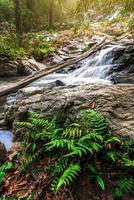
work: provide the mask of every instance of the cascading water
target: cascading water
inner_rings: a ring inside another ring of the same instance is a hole
[[[112,84],[110,80],[109,72],[111,69],[113,65],[112,66],[113,57],[112,59],[112,54],[111,52],[116,48],[120,48],[120,46],[115,45],[111,45],[106,48],[101,50],[99,53],[99,54],[91,56],[88,58],[84,60],[79,63],[80,66],[79,69],[76,69],[72,72],[64,73],[66,72],[60,73],[56,73],[49,75],[46,76],[35,81],[29,85],[25,88],[25,92],[30,92],[34,90],[37,90],[56,82],[57,80],[64,85],[81,85],[90,83],[101,84]]]

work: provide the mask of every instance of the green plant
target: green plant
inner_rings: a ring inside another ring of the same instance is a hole
[[[13,163],[11,162],[9,162],[0,166],[0,185],[2,183],[7,172],[12,169],[13,165]]]
[[[55,163],[51,165],[49,169],[51,172],[52,181],[51,186],[51,190],[56,193],[62,188],[72,183],[82,172],[87,171],[90,177],[102,191],[106,190],[107,184],[112,184],[114,197],[122,197],[124,193],[130,192],[133,188],[133,183],[134,179],[131,175],[134,165],[133,166],[134,161],[130,155],[133,151],[133,146],[134,142],[130,139],[124,141],[119,137],[115,136],[112,134],[107,121],[101,114],[94,111],[87,111],[82,113],[80,118],[79,123],[73,123],[66,127],[59,128],[56,122],[56,117],[49,121],[43,118],[34,113],[29,113],[29,120],[26,122],[18,122],[17,125],[25,129],[24,134],[22,139],[23,152],[25,160],[22,165],[23,170],[24,170],[44,155],[48,155],[55,160]],[[123,172],[128,178],[124,179],[124,182],[118,178]],[[120,168],[120,171],[116,172],[115,167]],[[129,167],[129,173],[127,172]],[[117,181],[113,181],[114,178]]]
[[[26,54],[23,48],[19,48],[18,45],[17,38],[15,34],[7,32],[4,32],[4,33],[0,35],[0,56],[2,56],[7,57],[11,59],[16,58],[20,58],[25,56]]]
[[[124,177],[126,178],[121,178],[117,183],[116,188],[114,192],[114,197],[117,198],[122,198],[123,194],[126,193],[131,192],[133,190],[134,186],[134,179],[130,177]]]
[[[52,47],[52,41],[47,41],[45,38],[46,33],[43,34],[45,35],[41,34],[43,35],[39,34],[30,34],[26,35],[26,37],[24,41],[26,41],[27,46],[25,48],[28,54],[28,55],[32,55],[33,56],[37,59],[42,59],[43,57],[44,56],[49,54],[53,52],[54,49]]]

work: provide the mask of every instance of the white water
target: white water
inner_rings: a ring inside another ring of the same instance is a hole
[[[31,92],[35,90],[39,90],[46,86],[54,84],[56,80],[58,80],[62,81],[63,84],[68,85],[81,85],[93,83],[94,84],[103,84],[107,85],[112,84],[110,80],[109,72],[111,69],[113,65],[112,64],[112,54],[111,52],[116,48],[120,48],[120,46],[118,45],[111,45],[106,48],[101,50],[98,55],[95,55],[88,58],[83,61],[80,62],[80,67],[79,69],[75,69],[74,71],[67,74],[63,73],[54,73],[46,76],[35,81],[29,85],[24,89],[26,93],[27,92]]]

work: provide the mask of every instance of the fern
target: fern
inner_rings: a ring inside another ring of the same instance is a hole
[[[90,176],[94,179],[95,179],[95,181],[99,188],[104,191],[105,189],[105,183],[103,178],[102,177],[100,172],[98,172],[93,164],[88,164],[88,168],[90,172]]]
[[[102,135],[94,132],[92,132],[85,134],[85,135],[80,137],[79,142],[87,142],[91,140],[98,141],[99,142],[103,142],[104,139]]]
[[[0,185],[2,183],[7,172],[13,168],[13,163],[11,162],[7,162],[7,163],[0,166]]]
[[[31,154],[26,156],[24,161],[23,162],[21,166],[20,171],[23,172],[37,159],[38,155],[38,153],[36,153],[32,155]]]
[[[125,193],[131,190],[133,183],[132,184],[133,178],[129,177],[118,181],[116,189],[115,186],[115,182],[118,180],[113,181],[115,173],[115,168],[113,168],[113,163],[117,169],[118,166],[124,173],[128,175],[128,168],[132,171],[134,166],[134,161],[130,158],[133,153],[134,142],[131,140],[127,140],[124,142],[122,142],[121,138],[113,135],[109,129],[108,123],[104,117],[100,114],[94,111],[88,111],[84,112],[81,118],[78,123],[73,123],[66,127],[58,127],[56,124],[56,117],[49,121],[41,117],[35,113],[30,113],[28,122],[19,122],[18,125],[26,130],[24,134],[22,143],[23,149],[23,154],[25,159],[21,166],[21,170],[24,171],[39,158],[47,154],[52,157],[52,165],[50,164],[51,173],[52,181],[51,188],[54,192],[58,192],[61,188],[72,183],[76,177],[80,174],[81,170],[83,171],[88,170],[91,178],[92,178],[101,191],[104,191],[107,185],[108,179],[112,180],[109,182],[114,182],[112,188],[115,188],[115,196],[119,198]],[[105,166],[103,163],[105,160]]]
[[[65,129],[63,132],[63,136],[67,137],[68,138],[77,138],[81,137],[82,133],[82,129],[81,131],[78,127],[72,127]]]
[[[108,158],[114,162],[115,162],[117,157],[117,153],[114,151],[111,151],[107,152],[106,156],[107,154],[107,158]]]
[[[88,112],[84,112],[81,119],[82,124],[87,128],[88,128],[93,131],[97,133],[104,133],[102,134],[106,133],[109,127],[108,128],[108,124],[106,120],[100,113],[93,111],[86,111]]]
[[[128,193],[132,191],[134,187],[134,179],[130,177],[126,177],[121,179],[117,182],[116,188],[114,192],[114,197],[117,198],[122,198],[124,193]]]
[[[105,141],[106,144],[113,143],[120,143],[122,141],[118,138],[120,137],[114,136],[110,135],[112,136]]]
[[[60,161],[56,163],[54,167],[54,170],[52,172],[52,176],[55,176],[56,173],[62,173],[64,170],[68,165],[68,158],[63,158],[59,160]]]
[[[53,190],[56,192],[58,192],[60,188],[70,184],[72,181],[73,183],[74,178],[75,180],[76,178],[80,172],[81,170],[81,168],[79,164],[70,164],[64,171],[62,175],[61,174],[60,178],[55,181],[53,185],[54,186]]]
[[[134,166],[134,160],[131,160],[129,157],[128,153],[123,153],[125,154],[121,154],[122,161],[125,167],[133,168]]]
[[[69,151],[74,149],[75,148],[74,144],[74,140],[70,140],[66,139],[62,138],[64,139],[58,139],[51,141],[44,146],[47,151],[51,151],[50,150],[52,151],[54,149],[59,149],[57,148],[64,149],[65,148]]]

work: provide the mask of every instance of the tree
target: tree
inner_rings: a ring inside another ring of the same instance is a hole
[[[49,28],[52,28],[53,26],[53,15],[54,1],[53,0],[49,0]]]
[[[23,32],[22,27],[22,20],[21,11],[21,7],[20,0],[14,0],[15,12],[15,17],[16,31],[18,38],[18,43],[20,47],[22,45],[22,41],[21,43],[22,39]]]

